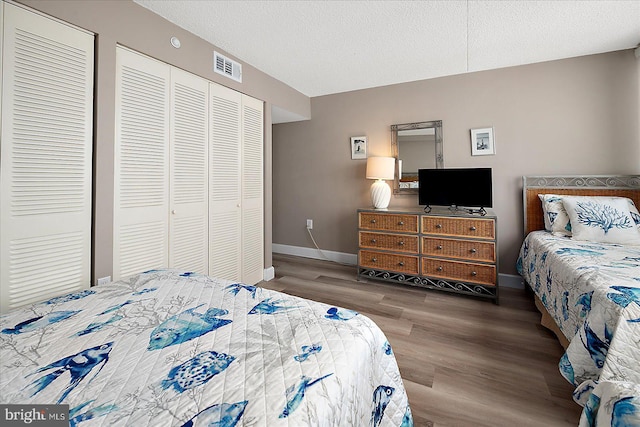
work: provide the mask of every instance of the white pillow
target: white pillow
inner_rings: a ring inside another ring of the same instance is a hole
[[[562,203],[563,196],[555,194],[538,194],[539,197],[542,203],[544,222],[546,230],[551,232],[555,235],[571,236],[571,225],[566,211]]]
[[[634,203],[631,199],[627,199],[630,205],[630,213],[635,223],[639,230],[640,230],[640,213]]]
[[[571,196],[552,194],[539,194],[538,196],[542,203],[544,221],[546,230],[551,232],[555,235],[568,236],[572,236],[572,231],[570,219],[562,202],[563,197],[581,197],[591,199],[607,199],[611,200],[615,199],[626,200],[629,206],[629,211],[636,226],[640,231],[640,213],[632,200],[628,198],[611,196]]]
[[[563,196],[562,202],[571,223],[572,239],[609,243],[640,244],[640,232],[631,214],[628,199],[623,198]]]

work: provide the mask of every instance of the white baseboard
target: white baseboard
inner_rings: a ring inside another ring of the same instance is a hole
[[[275,277],[275,270],[273,266],[271,266],[269,267],[264,269],[263,272],[263,280],[265,281],[269,281],[274,279]]]
[[[357,255],[353,254],[323,250],[322,251],[326,258],[322,256],[318,250],[314,248],[302,247],[279,244],[274,243],[272,246],[273,253],[277,253],[321,260],[326,259],[346,264],[357,265]],[[520,289],[524,289],[524,285],[522,277],[518,275],[504,274],[499,274],[499,285],[502,287],[506,287]]]
[[[357,254],[352,254],[332,251],[322,250],[322,255],[317,249],[313,248],[301,247],[274,243],[271,250],[275,253],[298,256],[308,258],[324,260],[328,259],[337,262],[346,264],[357,265]],[[322,256],[323,253],[325,257]]]

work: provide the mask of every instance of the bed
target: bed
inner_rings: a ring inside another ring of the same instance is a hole
[[[575,386],[574,400],[584,407],[580,422],[580,426],[625,426],[640,425],[640,245],[640,241],[633,236],[623,242],[582,239],[586,218],[571,210],[577,206],[583,207],[595,200],[596,214],[604,216],[608,202],[622,208],[627,203],[629,215],[602,226],[602,230],[624,229],[629,236],[639,233],[640,217],[631,205],[640,206],[640,176],[536,177],[523,178],[524,228],[526,236],[519,253],[517,269],[535,295],[536,305],[542,313],[541,323],[555,332],[566,351],[559,362],[560,373]],[[559,213],[550,207],[552,202],[568,207],[571,219],[553,223]],[[546,225],[543,205],[548,208]],[[583,223],[578,231],[575,223]],[[602,199],[616,196],[622,199]]]
[[[93,426],[122,425],[145,426],[333,426],[411,426],[412,419],[408,401],[392,349],[381,330],[368,318],[357,312],[312,301],[261,288],[176,270],[153,270],[110,284],[55,298],[7,313],[0,318],[0,404],[69,404],[70,425]]]

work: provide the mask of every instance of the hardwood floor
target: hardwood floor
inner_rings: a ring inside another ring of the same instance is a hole
[[[395,353],[409,399],[416,426],[577,426],[581,409],[571,398],[573,388],[558,372],[558,362],[563,352],[554,335],[540,325],[539,316],[532,299],[524,290],[501,288],[499,306],[489,301],[424,289],[375,281],[356,281],[356,266],[345,266],[325,261],[274,254],[275,279],[260,286],[294,295],[356,310],[374,320],[385,333]]]

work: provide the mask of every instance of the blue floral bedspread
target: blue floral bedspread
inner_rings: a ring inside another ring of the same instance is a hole
[[[70,426],[235,426],[412,426],[412,420],[407,398],[392,349],[381,330],[368,318],[356,312],[256,287],[173,270],[150,271],[109,285],[99,286],[13,311],[0,318],[0,403],[70,404]]]
[[[517,266],[519,272],[542,302],[570,343],[559,363],[561,374],[575,386],[574,400],[584,406],[580,426],[640,426],[640,246],[626,246],[573,240],[543,231],[535,231],[527,236],[521,248]]]

